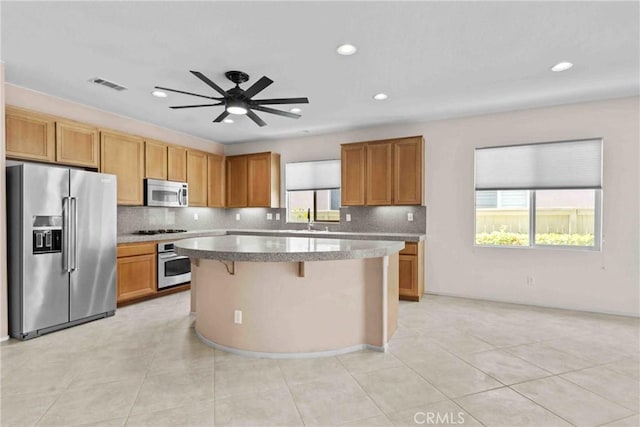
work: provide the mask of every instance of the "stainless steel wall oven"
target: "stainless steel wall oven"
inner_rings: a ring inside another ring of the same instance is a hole
[[[157,279],[158,283],[158,290],[181,284],[190,282],[191,278],[190,265],[190,261],[189,257],[177,255],[174,250],[174,243],[158,243],[157,265],[158,269]]]

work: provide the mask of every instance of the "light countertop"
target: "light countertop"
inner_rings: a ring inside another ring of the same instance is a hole
[[[425,234],[407,233],[382,233],[376,232],[372,233],[360,232],[334,232],[298,230],[276,230],[254,229],[216,229],[212,230],[198,230],[181,233],[160,234],[152,235],[141,235],[131,234],[119,235],[117,239],[118,244],[153,241],[179,240],[188,238],[234,235],[270,236],[275,237],[308,237],[332,239],[377,240],[411,242],[417,242],[425,239]]]
[[[351,259],[383,257],[398,252],[404,248],[403,241],[359,240],[335,238],[312,237],[259,236],[251,235],[228,235],[224,236],[192,238],[176,241],[176,253],[195,258],[231,261],[266,262],[296,262]]]

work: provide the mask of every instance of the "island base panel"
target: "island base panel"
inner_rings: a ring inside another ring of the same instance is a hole
[[[384,349],[383,322],[387,322],[387,341],[395,330],[397,319],[397,279],[387,280],[397,274],[398,255],[388,257],[330,261],[305,262],[305,277],[299,277],[299,265],[295,262],[235,262],[235,274],[231,275],[221,261],[200,259],[192,265],[192,296],[195,300],[197,332],[204,340],[227,348],[256,353],[319,353],[347,349],[355,350],[368,346]],[[242,310],[242,324],[234,323],[234,310]],[[387,293],[387,310],[383,310],[383,292]],[[387,319],[383,320],[383,311],[387,312]],[[386,259],[390,264],[385,268]]]

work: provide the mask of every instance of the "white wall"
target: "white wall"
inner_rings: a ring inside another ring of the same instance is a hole
[[[339,158],[341,143],[423,134],[425,138],[425,186],[427,211],[426,292],[564,308],[640,316],[640,162],[639,97],[626,98],[415,124],[379,127],[328,135],[225,146],[225,155],[264,151],[280,152],[283,163],[305,160]],[[599,252],[561,249],[483,248],[473,246],[474,211],[473,165],[474,147],[587,138],[604,137],[603,244]],[[535,276],[535,286],[526,285],[526,276]]]
[[[15,106],[91,124],[98,127],[115,130],[148,138],[218,154],[223,153],[223,146],[215,142],[175,131],[146,122],[119,115],[36,91],[29,89],[5,83],[5,101],[7,105]]]

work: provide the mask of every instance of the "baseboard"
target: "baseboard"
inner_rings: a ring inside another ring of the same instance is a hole
[[[9,335],[7,335],[5,336],[0,338],[0,342],[3,342],[9,340],[10,336],[9,338]]]

